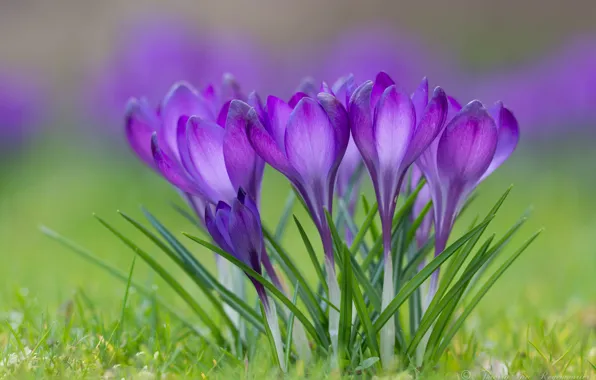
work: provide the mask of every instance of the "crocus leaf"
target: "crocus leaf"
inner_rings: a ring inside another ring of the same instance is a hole
[[[98,256],[89,251],[54,231],[44,226],[40,227],[43,234],[56,241],[76,254],[96,266],[100,268],[115,278],[125,283],[128,281],[128,275],[107,263]],[[155,296],[154,291],[132,280],[131,281],[132,287],[145,297],[154,299],[159,305],[162,308],[188,328],[199,336],[214,347],[219,347],[213,343],[195,328],[193,324],[160,297]]]
[[[225,339],[217,326],[212,320],[204,308],[199,305],[193,298],[172,275],[148,254],[119,232],[109,224],[99,217],[95,216],[98,220],[98,221],[138,255],[158,274],[173,288],[179,295],[193,310],[205,325],[208,327],[218,343],[225,347]]]
[[[165,238],[171,242],[171,249],[142,225],[124,213],[120,212],[123,218],[124,218],[153,242],[190,276],[193,281],[201,288],[206,295],[208,294],[212,297],[210,289],[215,289],[222,299],[226,303],[260,331],[264,333],[264,327],[257,312],[243,300],[229,290],[215,279],[190,252],[179,243],[167,229],[148,212],[145,213],[150,222]],[[219,311],[228,317],[222,307]]]
[[[345,358],[343,357],[348,351],[347,347],[348,347],[351,335],[352,321],[352,267],[349,250],[344,245],[342,248],[342,252],[344,256],[341,275],[341,304],[340,311],[339,334],[340,361]]]
[[[218,254],[245,272],[249,276],[261,284],[273,295],[280,301],[287,306],[290,311],[294,312],[296,317],[300,320],[309,334],[321,344],[321,349],[326,349],[330,343],[324,330],[320,329],[316,329],[313,325],[299,309],[278,289],[270,282],[250,267],[233,256],[210,243],[204,240],[186,233],[183,233],[185,236],[203,246]]]
[[[443,336],[440,344],[434,351],[431,358],[432,362],[436,362],[440,357],[450,343],[453,337],[461,327],[466,319],[483,297],[500,277],[526,249],[540,234],[543,230],[539,230],[528,239],[515,253],[511,255],[509,259],[499,267],[499,268],[484,284],[476,294],[469,304],[464,309],[459,317],[447,332]]]
[[[450,246],[442,253],[434,259],[422,270],[409,281],[405,284],[383,312],[378,317],[374,324],[376,331],[380,331],[381,328],[390,318],[413,292],[417,288],[441,265],[469,240],[473,237],[476,232],[490,222],[491,218],[483,222],[471,231],[464,235]]]
[[[214,308],[222,317],[227,326],[230,328],[235,338],[239,340],[239,333],[236,327],[224,310],[219,300],[215,297],[211,291],[211,287],[199,276],[195,273],[197,272],[192,266],[188,265],[153,234],[143,226],[132,218],[120,211],[121,216],[135,227],[152,241],[176,263],[182,270],[186,272],[193,281],[201,290],[214,307]]]
[[[298,282],[301,286],[301,292],[300,290],[301,297],[309,309],[313,311],[313,318],[319,318],[316,320],[324,320],[325,318],[324,314],[317,301],[316,297],[311,288],[302,274],[288,254],[274,238],[270,232],[263,226],[263,233],[268,242],[270,243],[279,257],[286,273],[291,276],[292,282]]]
[[[293,217],[294,221],[297,227],[301,237],[303,241],[316,273],[320,282],[324,288],[326,294],[328,294],[328,289],[323,268],[320,264],[317,258],[312,245],[304,229],[298,219],[294,215]]]
[[[289,219],[292,214],[292,210],[296,199],[296,195],[294,191],[290,191],[286,199],[282,213],[279,219],[273,236],[274,236],[275,241],[281,241],[282,238],[287,226]]]

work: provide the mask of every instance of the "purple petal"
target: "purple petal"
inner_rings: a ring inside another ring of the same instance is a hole
[[[335,162],[339,149],[334,128],[324,109],[314,100],[310,98],[302,98],[292,113],[286,130],[285,145],[288,159],[296,171],[305,179],[326,178]]]
[[[473,101],[464,107],[447,126],[440,140],[437,155],[437,161],[441,179],[448,183],[453,183],[463,186],[476,183],[487,169],[494,155],[498,138],[496,125],[482,104],[478,101]]]
[[[489,110],[489,112],[495,121],[498,129],[498,140],[495,154],[488,168],[481,179],[481,181],[484,179],[500,166],[505,161],[506,161],[513,152],[518,144],[520,131],[517,120],[511,111],[505,107],[499,102]]]
[[[268,115],[264,105],[261,98],[255,90],[248,95],[247,102],[250,106],[254,108],[258,115],[259,119],[265,128],[265,129],[270,130],[269,121]]]
[[[152,155],[156,166],[159,171],[169,182],[182,191],[187,193],[196,194],[197,192],[195,188],[190,182],[186,174],[182,168],[177,162],[173,160],[159,147],[157,135],[155,132],[151,139],[151,143]]]
[[[400,167],[413,135],[415,129],[416,121],[414,108],[409,96],[398,91],[395,86],[390,86],[384,92],[376,108],[374,124],[374,129],[376,148],[380,166],[388,170],[392,170],[396,174]]]
[[[168,148],[168,152],[174,158],[178,159],[179,155],[177,147],[177,140],[176,131],[179,120],[181,116],[197,116],[209,120],[214,120],[215,116],[210,108],[208,103],[193,87],[188,84],[182,82],[174,85],[168,94],[164,99],[161,111],[163,126],[160,132],[160,142],[166,144],[164,149]]]
[[[285,155],[280,149],[272,136],[264,128],[260,122],[257,114],[255,110],[251,109],[247,116],[247,134],[251,145],[257,154],[267,163],[275,169],[279,171],[293,181],[297,181],[298,175],[295,171]]]
[[[259,215],[254,213],[251,209],[245,206],[240,199],[235,199],[232,205],[232,209],[229,222],[228,230],[232,244],[235,250],[238,259],[249,265],[256,271],[261,273],[261,262],[260,257],[263,246],[263,238],[260,219]]]
[[[351,74],[340,78],[332,85],[331,89],[333,94],[347,107],[350,99],[355,89],[355,81],[354,76]]]
[[[310,97],[310,95],[306,93],[302,92],[296,92],[290,99],[288,103],[288,104],[291,108],[295,108],[298,103],[301,99]],[[315,94],[316,96],[316,91]]]
[[[412,101],[414,105],[416,112],[417,119],[420,119],[425,110],[428,103],[429,89],[428,80],[425,76],[416,91],[412,95]]]
[[[334,129],[337,149],[336,156],[336,164],[339,165],[339,163],[343,157],[347,148],[350,137],[349,120],[347,112],[342,103],[333,95],[326,93],[320,93],[317,97],[318,101],[325,111]]]
[[[227,229],[223,229],[224,234],[217,225],[216,221],[216,217],[211,209],[212,205],[208,205],[205,208],[204,218],[205,222],[205,227],[215,243],[222,249],[227,252],[233,254],[233,249],[230,243],[229,237],[227,233]],[[220,219],[225,218],[227,219],[227,217],[220,213]]]
[[[311,77],[305,77],[307,78],[303,78],[296,90],[295,92],[299,93],[303,93],[307,95],[307,96],[314,97],[319,91],[318,92],[318,87],[316,81]],[[294,107],[300,99],[297,99],[295,104],[291,106]]]
[[[349,109],[350,126],[353,139],[370,171],[378,161],[375,143],[371,105],[371,94],[373,86],[373,82],[369,81],[364,83],[356,89],[350,100]]]
[[[125,131],[130,146],[140,159],[150,166],[155,167],[151,149],[151,135],[160,128],[160,121],[155,111],[149,105],[145,99],[138,100],[133,98],[127,104],[125,115]]]
[[[234,189],[242,188],[247,190],[251,196],[257,200],[263,173],[264,162],[255,152],[249,142],[246,132],[246,118],[250,109],[249,105],[239,100],[233,100],[230,105],[230,110],[226,122],[225,134],[223,142],[223,151],[227,172]]]
[[[447,116],[448,104],[447,97],[444,91],[438,86],[434,92],[433,97],[430,102],[421,113],[416,113],[419,117],[414,135],[410,144],[406,158],[406,166],[414,162],[420,155],[436,138],[443,128]]]
[[[230,106],[230,103],[233,101],[231,100],[225,102],[221,108],[217,117],[217,124],[223,128],[225,127],[226,123],[226,119],[227,119]]]
[[[448,100],[449,104],[448,113],[446,121],[446,123],[448,123],[461,111],[462,107],[460,103],[454,98],[450,96],[448,96]]]
[[[334,96],[335,95],[331,88],[327,83],[328,82],[323,81],[321,84],[320,90],[319,92],[330,94]]]
[[[236,79],[231,73],[226,73],[223,75],[221,91],[222,93],[221,99],[226,102],[231,100],[238,99],[244,101],[246,100],[246,96],[242,92],[239,84]]]
[[[225,162],[223,150],[223,145],[225,130],[216,124],[193,116],[188,120],[186,136],[191,160],[200,178],[196,179],[198,183],[209,200],[213,203],[215,203],[221,200],[230,201],[235,198],[235,192],[227,172]]]
[[[282,100],[274,96],[269,96],[267,99],[267,108],[269,115],[269,127],[268,131],[273,138],[280,150],[285,154],[285,145],[284,143],[286,126],[289,120],[292,109],[289,105]]]
[[[375,78],[374,83],[372,90],[370,102],[372,107],[376,105],[379,100],[387,87],[394,85],[396,83],[392,79],[387,73],[383,72],[379,72]]]

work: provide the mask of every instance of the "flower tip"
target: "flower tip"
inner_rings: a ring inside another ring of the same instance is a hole
[[[447,102],[447,96],[444,90],[439,86],[437,86],[433,91],[433,97],[444,97]]]
[[[246,199],[247,194],[245,190],[241,187],[239,187],[237,195],[237,199],[241,202],[240,203],[244,204]]]
[[[198,92],[188,81],[182,80],[174,83],[164,98],[163,104],[167,104],[171,99],[179,97],[184,97],[188,96],[195,97],[199,96]]]
[[[391,77],[384,71],[380,71],[376,76],[374,82],[383,84],[386,86],[394,85],[395,83]]]

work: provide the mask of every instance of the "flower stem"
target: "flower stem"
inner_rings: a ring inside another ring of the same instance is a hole
[[[334,264],[326,257],[325,262],[325,267],[327,275],[327,279],[329,292],[329,301],[336,307],[329,307],[329,332],[333,351],[335,355],[339,354],[338,340],[339,336],[339,325],[340,315],[336,308],[339,308],[341,301],[341,296]]]
[[[393,315],[380,330],[380,353],[382,365],[385,370],[392,369],[394,358],[395,332],[395,321]],[[382,302],[381,309],[384,310],[392,300],[394,296],[393,265],[390,246],[385,249],[384,260],[384,279],[382,293]]]
[[[275,303],[269,296],[268,301],[266,307],[264,304],[265,316],[268,324],[272,334],[280,366],[283,372],[287,372],[283,347],[283,344],[277,315]]]

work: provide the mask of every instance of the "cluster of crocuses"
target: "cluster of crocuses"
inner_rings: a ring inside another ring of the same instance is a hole
[[[330,303],[340,305],[340,294],[334,262],[334,246],[326,214],[331,214],[335,192],[348,204],[354,204],[353,194],[360,179],[362,161],[370,176],[375,191],[382,228],[384,247],[384,275],[382,303],[384,309],[394,296],[391,231],[396,202],[409,169],[415,166],[414,181],[423,176],[427,182],[416,203],[425,204],[432,200],[434,216],[429,218],[417,238],[419,244],[425,243],[433,223],[435,231],[435,256],[444,250],[456,217],[466,199],[477,185],[507,159],[515,148],[519,137],[518,125],[512,112],[499,103],[488,109],[477,100],[463,106],[438,86],[431,93],[426,77],[412,94],[406,93],[383,71],[373,79],[359,83],[350,75],[339,79],[331,86],[324,82],[316,86],[307,80],[288,101],[271,95],[264,100],[255,91],[245,96],[233,78],[227,74],[220,86],[209,86],[201,91],[184,82],[175,84],[157,108],[142,99],[131,99],[126,114],[126,132],[130,144],[139,157],[176,187],[189,203],[216,244],[259,273],[263,266],[273,282],[280,283],[265,248],[259,211],[261,181],[265,164],[280,172],[290,181],[308,209],[322,241]],[[390,320],[381,331],[381,359],[384,365],[392,362],[395,324]],[[278,329],[273,303],[268,300],[265,289],[257,282],[253,282],[272,330]],[[339,314],[336,308],[329,307],[329,333],[334,351],[338,349]],[[429,296],[435,294],[438,275],[436,271],[431,282]],[[281,358],[283,347],[279,338],[275,343]],[[307,343],[301,353],[306,357],[309,353]],[[237,276],[227,271],[222,276]]]

